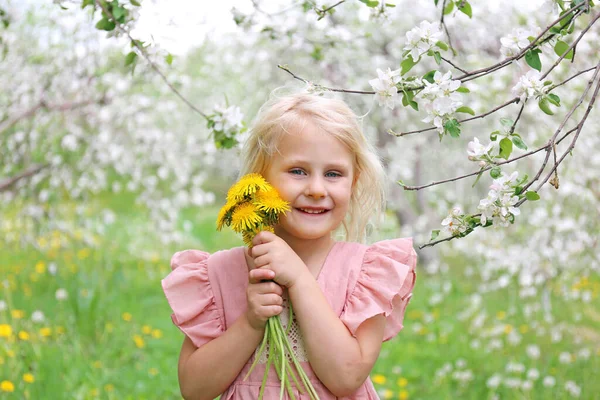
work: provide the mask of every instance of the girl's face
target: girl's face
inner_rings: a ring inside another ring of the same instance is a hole
[[[307,240],[330,239],[332,231],[340,225],[348,211],[355,173],[353,155],[346,146],[334,137],[322,132],[311,123],[307,123],[300,133],[296,128],[284,135],[279,144],[278,150],[271,159],[271,163],[264,175],[267,180],[275,187],[283,198],[290,203],[291,211],[287,212],[275,229],[277,234],[289,243],[298,239]]]

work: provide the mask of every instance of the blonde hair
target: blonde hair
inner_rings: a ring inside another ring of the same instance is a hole
[[[356,116],[346,103],[340,100],[304,93],[300,93],[281,97],[274,97],[262,106],[244,145],[241,170],[241,175],[254,172],[264,174],[270,165],[270,158],[276,151],[281,138],[294,127],[302,129],[308,119],[323,132],[332,135],[343,143],[354,156],[355,178],[348,212],[343,222],[344,240],[365,242],[367,233],[367,227],[372,216],[379,218],[385,205],[384,172],[380,159],[363,134]]]

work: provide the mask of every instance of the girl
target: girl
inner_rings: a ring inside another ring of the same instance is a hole
[[[176,253],[171,260],[172,271],[161,283],[173,312],[172,320],[185,334],[179,360],[178,373],[181,392],[185,399],[212,399],[221,394],[223,400],[255,400],[258,395],[267,359],[259,360],[259,366],[244,380],[263,336],[267,318],[280,314],[284,325],[291,323],[289,337],[297,356],[321,399],[379,399],[368,376],[380,352],[382,342],[391,339],[401,330],[405,310],[415,283],[416,254],[409,238],[382,241],[369,246],[355,242],[365,240],[366,227],[371,214],[379,212],[384,204],[381,164],[364,137],[353,112],[341,101],[308,94],[298,94],[272,100],[264,106],[245,144],[242,175],[252,172],[261,173],[291,205],[291,211],[281,218],[273,233],[264,231],[255,236],[251,250],[241,247],[210,254],[195,249]],[[272,368],[269,373],[264,399],[279,399],[280,382]],[[333,234],[339,227],[347,241],[336,241]],[[294,318],[288,322],[288,300],[293,304]],[[295,389],[296,399],[308,399],[308,395]]]

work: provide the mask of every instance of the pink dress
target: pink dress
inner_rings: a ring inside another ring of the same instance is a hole
[[[369,246],[350,242],[336,242],[327,257],[317,278],[317,282],[331,307],[354,336],[362,322],[378,314],[384,314],[387,320],[383,341],[391,340],[403,327],[403,319],[406,307],[411,297],[416,278],[415,269],[417,257],[410,237],[381,241]],[[188,250],[176,253],[171,260],[172,271],[162,282],[163,289],[173,312],[172,321],[199,347],[222,334],[247,309],[246,290],[248,282],[248,272],[243,246],[211,254],[196,250]],[[257,400],[266,364],[258,364],[246,381],[242,380],[256,356],[252,356],[231,385],[221,396],[221,400]],[[321,400],[337,399],[318,379],[307,361],[302,361],[302,366],[312,383]],[[266,400],[279,399],[280,385],[275,372],[271,367],[264,396]],[[343,399],[379,399],[369,378],[354,394]],[[301,359],[304,353],[301,337],[296,334],[292,339]],[[296,399],[306,400],[310,397],[295,388]],[[295,331],[293,320],[290,335]]]

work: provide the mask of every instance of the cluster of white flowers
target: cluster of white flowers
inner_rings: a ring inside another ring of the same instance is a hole
[[[214,122],[213,130],[223,133],[226,137],[231,138],[243,127],[242,121],[243,119],[243,114],[238,106],[223,107],[217,105],[214,109],[214,115],[212,119]]]
[[[448,216],[441,223],[445,231],[454,236],[463,233],[469,228],[462,217],[463,213],[460,207],[453,207],[450,211]]]
[[[493,160],[490,153],[499,142],[495,141],[490,142],[487,146],[485,146],[479,142],[478,138],[474,137],[472,141],[468,143],[467,151],[469,160],[478,162],[480,167],[484,168]]]
[[[426,53],[430,50],[442,50],[436,45],[443,37],[443,32],[441,31],[439,23],[430,23],[426,21],[422,21],[419,25],[406,33],[407,44],[404,48],[405,51],[409,51],[412,59],[416,63],[422,55]]]
[[[462,96],[456,91],[461,87],[461,82],[457,80],[452,80],[451,70],[442,75],[441,71],[436,71],[433,78],[435,82],[431,83],[426,80],[423,80],[424,88],[416,97],[425,101],[422,103],[428,115],[422,122],[432,123],[437,129],[440,134],[444,134],[444,124],[453,118],[457,109],[462,106]]]
[[[506,58],[511,57],[519,53],[528,46],[529,46],[530,42],[529,38],[531,37],[535,38],[539,34],[535,33],[540,29],[535,29],[515,28],[511,33],[505,36],[500,39],[501,43],[500,53]]]
[[[493,181],[487,196],[485,199],[481,199],[477,209],[481,211],[480,220],[482,225],[486,224],[489,219],[493,220],[494,225],[498,225],[506,227],[510,224],[509,217],[519,215],[521,210],[513,206],[519,201],[519,197],[514,195],[514,188],[516,185],[516,180],[518,175],[518,171],[514,171],[510,176],[503,174]]]
[[[570,380],[565,383],[565,390],[571,394],[572,396],[577,398],[580,397],[581,393],[581,388],[573,381]]]
[[[393,110],[395,105],[394,99],[398,92],[397,85],[401,81],[400,73],[400,69],[392,71],[389,67],[386,72],[379,69],[377,69],[378,77],[369,81],[369,83],[376,93],[376,97],[380,106],[386,106]]]
[[[520,100],[523,101],[532,97],[539,98],[543,97],[546,95],[550,85],[545,85],[541,80],[541,75],[538,71],[534,70],[530,70],[526,75],[520,77],[519,81],[512,89],[513,95],[520,97]]]

